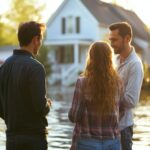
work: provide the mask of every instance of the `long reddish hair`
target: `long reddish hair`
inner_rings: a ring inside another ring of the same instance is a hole
[[[105,115],[111,113],[115,110],[116,100],[116,93],[119,92],[119,86],[121,82],[121,81],[117,73],[114,68],[112,58],[112,51],[110,45],[105,42],[99,41],[94,43],[90,46],[87,58],[86,67],[82,75],[83,76],[87,78],[86,88],[89,92],[90,90],[90,100],[92,104],[93,107],[94,105],[94,110],[95,110],[104,116]]]

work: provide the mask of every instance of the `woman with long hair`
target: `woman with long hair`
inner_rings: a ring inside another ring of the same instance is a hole
[[[75,127],[74,129],[72,143],[71,150],[120,150],[119,131],[118,125],[119,119],[119,104],[121,93],[121,81],[116,71],[115,71],[112,59],[112,51],[110,47],[106,42],[99,41],[94,43],[90,46],[87,58],[86,66],[84,71],[77,81],[74,93],[72,105],[68,115],[71,122],[75,123]]]

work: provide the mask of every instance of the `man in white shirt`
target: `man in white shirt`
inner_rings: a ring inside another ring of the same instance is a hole
[[[124,95],[122,98],[123,105],[125,109],[125,113],[123,117],[121,118],[119,126],[120,126],[121,134],[121,140],[122,150],[132,150],[132,146],[133,126],[133,110],[136,106],[139,100],[140,93],[143,79],[143,68],[142,63],[140,59],[136,53],[133,46],[131,45],[132,35],[132,29],[130,25],[126,22],[120,22],[112,24],[109,27],[110,32],[109,33],[109,38],[110,42],[115,54],[118,54],[117,61],[117,69],[120,76],[123,82],[124,88]]]

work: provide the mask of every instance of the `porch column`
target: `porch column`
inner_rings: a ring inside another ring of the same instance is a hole
[[[79,46],[76,42],[76,44],[74,44],[74,64],[78,64],[79,62]]]

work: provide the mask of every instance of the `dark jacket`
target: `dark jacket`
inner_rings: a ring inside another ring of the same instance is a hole
[[[41,134],[46,132],[47,121],[45,116],[46,116],[49,111],[49,108],[47,104],[46,105],[47,100],[45,96],[46,95],[45,84],[45,73],[44,68],[41,63],[40,63],[28,52],[24,50],[14,50],[13,55],[7,59],[0,69],[0,117],[4,119],[7,127],[7,131],[5,132],[9,135],[10,134]]]

